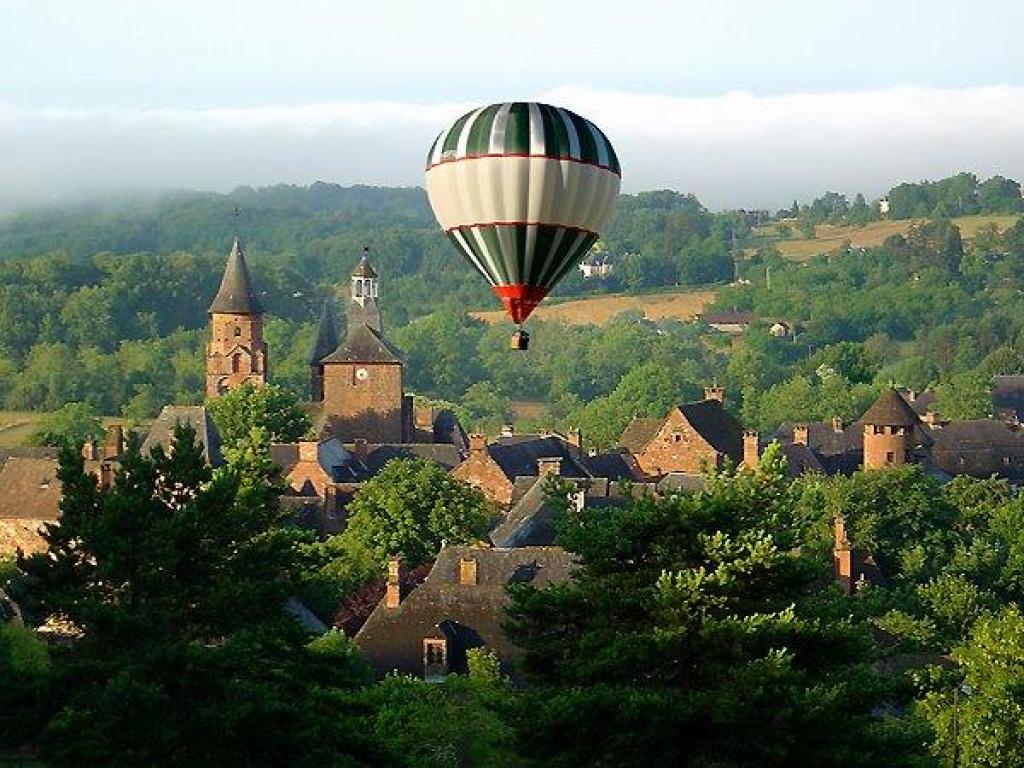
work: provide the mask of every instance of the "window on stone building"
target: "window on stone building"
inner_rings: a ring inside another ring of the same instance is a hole
[[[682,439],[682,435],[679,433],[674,433],[672,437],[674,443],[680,443]]]
[[[235,337],[239,337],[242,335],[242,331],[240,327],[236,325],[233,332]]]
[[[241,354],[236,353],[232,357],[232,372],[237,373],[241,371]]]
[[[895,462],[895,453],[890,451],[891,452],[886,452],[886,462],[891,464]]]
[[[447,654],[447,641],[442,638],[425,638],[423,642],[424,680],[435,681],[443,680],[448,673]]]
[[[363,297],[363,284],[362,280],[355,280],[355,297]]]

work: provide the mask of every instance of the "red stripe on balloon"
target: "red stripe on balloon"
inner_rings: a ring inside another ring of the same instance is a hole
[[[547,296],[549,289],[537,286],[522,284],[493,286],[492,290],[500,299],[513,322],[520,325],[525,321],[540,302]]]

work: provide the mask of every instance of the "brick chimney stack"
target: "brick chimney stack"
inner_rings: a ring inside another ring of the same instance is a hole
[[[561,457],[542,457],[537,460],[538,477],[543,478],[552,475],[560,475],[561,461]]]
[[[749,430],[744,432],[743,439],[743,465],[752,470],[756,470],[759,464],[759,436],[758,432]]]
[[[577,448],[582,448],[582,437],[581,430],[577,428],[568,430],[567,442]]]
[[[300,462],[318,462],[318,442],[312,441],[300,441],[298,444],[298,458]]]
[[[125,439],[123,427],[119,423],[108,427],[105,433],[103,451],[103,458],[108,459],[112,459],[117,458],[123,454],[125,450]]]
[[[99,482],[99,487],[102,489],[107,489],[113,486],[114,480],[114,471],[113,466],[110,462],[105,462],[100,465]]]
[[[402,596],[403,559],[401,555],[397,555],[389,558],[388,563],[388,570],[386,586],[385,603],[385,607],[391,609],[397,608],[400,604]]]
[[[504,424],[501,429],[500,433],[502,437],[509,437],[514,436],[515,432],[515,428],[513,424]]]
[[[808,446],[808,426],[805,424],[796,424],[793,428],[793,444]]]
[[[471,555],[461,557],[459,565],[459,584],[464,585],[478,585],[478,577],[477,562],[476,558]]]
[[[846,532],[845,519],[841,516],[837,516],[834,520],[834,569],[835,577],[846,595],[851,594],[855,583],[853,555],[852,547]]]
[[[89,438],[84,443],[82,449],[82,455],[85,460],[90,461],[100,460],[100,449],[98,441],[93,438]]]
[[[835,416],[831,419],[832,427],[834,433],[842,433],[844,430],[844,422],[842,418],[843,417]]]
[[[925,414],[924,419],[925,424],[934,429],[942,427],[944,423],[942,417],[938,412],[929,409]]]
[[[486,451],[487,447],[487,439],[485,435],[477,433],[469,435],[469,450],[471,454]]]
[[[723,388],[717,385],[715,385],[704,388],[704,400],[715,400],[720,403],[724,403],[724,396],[725,392]]]

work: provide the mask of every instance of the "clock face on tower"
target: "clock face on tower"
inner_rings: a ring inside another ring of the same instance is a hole
[[[360,367],[355,370],[355,376],[357,380],[361,381],[365,381],[369,376],[369,371],[365,368]]]

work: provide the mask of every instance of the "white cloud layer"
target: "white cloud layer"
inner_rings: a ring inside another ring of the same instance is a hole
[[[973,170],[984,176],[999,173],[1024,180],[1024,157],[1018,148],[1024,129],[1024,86],[1001,85],[962,89],[899,88],[855,93],[818,93],[760,96],[740,92],[705,98],[685,98],[567,86],[537,94],[537,98],[577,110],[603,127],[621,156],[626,191],[662,188],[693,192],[712,208],[777,206],[832,190],[880,195],[893,183]],[[209,109],[26,109],[0,102],[0,206],[79,195],[94,190],[179,187],[224,190],[243,184],[331,182],[420,185],[423,157],[437,131],[473,104],[367,101]]]

